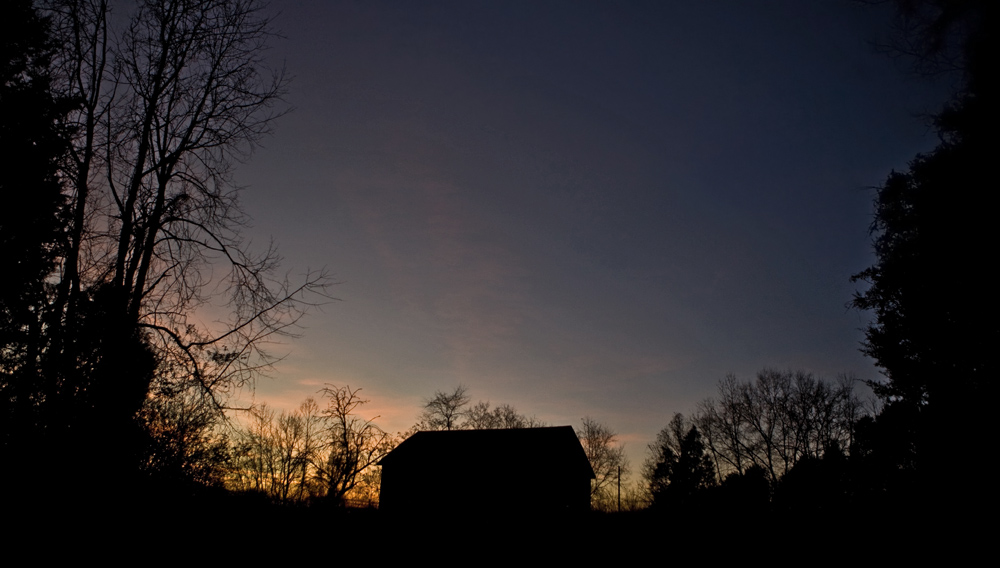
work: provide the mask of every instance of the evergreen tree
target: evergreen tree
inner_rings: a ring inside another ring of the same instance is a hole
[[[688,426],[682,415],[677,413],[669,425],[660,432],[656,443],[650,446],[651,453],[644,466],[644,475],[648,483],[653,506],[659,508],[667,506],[685,507],[691,505],[702,491],[715,485],[715,477],[713,465],[697,427],[693,425]]]
[[[995,289],[992,263],[999,240],[995,228],[995,201],[992,174],[995,93],[994,68],[996,3],[955,0],[901,1],[897,2],[901,33],[897,42],[903,54],[915,56],[919,72],[958,71],[962,84],[952,101],[933,120],[941,142],[932,152],[916,156],[905,172],[893,172],[877,193],[872,231],[876,263],[853,278],[871,285],[855,297],[853,307],[871,311],[876,319],[867,327],[863,350],[881,367],[888,381],[874,387],[890,404],[861,440],[882,457],[865,455],[865,464],[883,463],[884,472],[866,472],[867,479],[897,480],[902,472],[910,472],[886,489],[907,493],[922,485],[921,500],[936,496],[941,504],[982,503],[954,465],[953,456],[976,454],[985,446],[993,387],[999,370],[993,351],[1000,337],[1000,304]],[[900,503],[915,496],[895,496]],[[954,435],[956,426],[961,426],[962,435]]]
[[[52,94],[49,64],[53,50],[48,33],[48,22],[38,15],[30,0],[13,0],[5,3],[0,21],[0,153],[5,165],[0,170],[0,193],[4,202],[0,209],[0,255],[5,265],[0,283],[0,402],[4,450],[13,442],[12,436],[35,425],[37,403],[42,394],[37,387],[41,381],[41,359],[43,352],[43,318],[47,306],[46,279],[54,268],[62,235],[58,216],[63,202],[62,188],[57,175],[59,163],[68,145],[61,122],[69,106]]]

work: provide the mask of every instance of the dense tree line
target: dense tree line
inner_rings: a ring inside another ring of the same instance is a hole
[[[743,382],[731,375],[719,383],[719,397],[704,401],[694,419],[705,440],[720,479],[731,473],[743,474],[752,467],[762,467],[770,480],[778,480],[804,458],[820,458],[832,447],[849,448],[852,443],[855,423],[862,417],[862,403],[854,393],[852,381],[846,378],[834,385],[800,371],[782,372],[767,368],[759,373],[754,381]]]
[[[325,500],[340,506],[347,501],[377,503],[379,471],[374,465],[401,440],[379,428],[372,419],[363,418],[358,412],[369,401],[360,397],[360,390],[347,387],[329,386],[320,391],[327,405],[322,409],[315,399],[309,398],[295,411],[278,413],[263,406],[255,410],[245,426],[238,430],[231,445],[226,480],[228,487],[236,492],[260,494],[277,503],[307,502]]]
[[[801,371],[780,371],[765,369],[758,373],[755,381],[741,381],[732,375],[719,382],[719,398],[710,398],[701,403],[697,412],[689,419],[677,413],[652,444],[643,471],[652,504],[657,507],[704,504],[722,494],[737,502],[753,499],[763,510],[787,481],[797,469],[850,453],[855,446],[857,424],[867,414],[853,390],[853,380],[846,378],[832,384]],[[707,495],[709,488],[715,492],[710,499]]]

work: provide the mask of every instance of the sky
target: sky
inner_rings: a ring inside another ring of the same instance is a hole
[[[858,348],[870,315],[846,307],[860,286],[849,278],[873,263],[870,241],[873,187],[937,141],[924,118],[947,100],[948,86],[912,76],[903,65],[876,51],[871,43],[888,29],[887,11],[842,0],[661,2],[323,2],[272,0],[278,38],[265,57],[293,76],[286,99],[290,112],[274,123],[274,133],[234,175],[252,224],[245,234],[257,247],[274,238],[293,281],[309,269],[326,269],[333,275],[332,300],[304,318],[300,337],[271,347],[284,358],[256,387],[252,400],[291,410],[327,383],[358,388],[370,403],[360,412],[390,432],[407,430],[433,392],[466,384],[473,399],[509,404],[552,425],[575,425],[587,415],[618,431],[635,465],[675,412],[692,413],[728,373],[749,381],[762,367],[805,370],[828,380],[849,372],[864,380],[881,376]]]

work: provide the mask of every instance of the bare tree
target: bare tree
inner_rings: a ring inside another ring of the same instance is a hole
[[[324,294],[326,275],[309,272],[298,284],[277,273],[279,258],[273,247],[253,252],[240,233],[247,221],[230,178],[234,164],[247,159],[279,115],[287,81],[283,70],[267,68],[263,55],[273,34],[262,0],[140,0],[131,11],[112,17],[108,0],[49,0],[46,5],[61,48],[55,62],[61,94],[79,103],[69,120],[75,134],[62,174],[67,183],[66,238],[48,312],[50,376],[61,376],[45,399],[87,396],[108,401],[122,417],[131,417],[152,396],[196,392],[222,410],[228,397],[276,361],[264,348],[272,336],[291,333],[315,293]],[[155,362],[155,373],[132,372],[122,383],[126,366],[93,380],[81,377],[110,357],[83,351],[76,336],[83,320],[98,321],[107,338],[92,349],[133,344]],[[228,310],[229,314],[210,326],[196,323],[191,314],[207,306]]]
[[[130,319],[151,332],[150,337],[163,357],[170,360],[180,372],[159,375],[165,383],[192,380],[208,395],[216,396],[244,383],[273,361],[260,347],[269,335],[286,331],[301,313],[295,300],[322,281],[310,276],[298,287],[272,276],[279,260],[273,248],[256,254],[246,249],[239,231],[246,219],[237,202],[238,192],[227,183],[233,162],[245,159],[269,129],[286,83],[282,72],[267,71],[261,57],[272,32],[257,0],[146,0],[139,8],[116,50],[115,82],[120,102],[110,115],[107,183],[114,205],[114,263],[111,281]],[[217,330],[199,330],[187,319],[193,310],[218,298],[234,308],[229,319]],[[219,270],[220,262],[229,273],[222,279],[213,279],[204,270]],[[222,284],[225,295],[213,299],[208,284]]]
[[[577,434],[594,471],[595,477],[591,484],[591,506],[599,510],[617,510],[619,492],[622,485],[627,485],[630,469],[624,445],[617,443],[617,432],[589,417],[585,417]]]
[[[357,409],[368,402],[359,396],[359,389],[331,385],[319,391],[329,400],[323,410],[313,398],[308,398],[295,412],[278,414],[262,405],[251,412],[247,426],[239,430],[233,450],[233,466],[228,482],[232,490],[259,492],[278,502],[302,501],[326,496],[342,503],[358,492],[367,503],[377,500],[379,473],[375,465],[397,442],[396,438],[383,431],[370,419],[364,419],[356,414]]]
[[[418,428],[428,430],[447,430],[460,429],[462,426],[460,421],[468,412],[465,408],[470,403],[470,398],[467,393],[468,388],[460,384],[452,393],[437,391],[434,397],[425,402],[424,409],[420,417]]]
[[[729,472],[743,473],[754,464],[750,457],[756,450],[757,440],[750,434],[748,426],[743,420],[742,398],[739,391],[744,388],[734,375],[729,375],[719,383],[719,400],[709,398],[699,404],[699,409],[693,420],[703,434],[716,468],[717,477],[722,480]]]
[[[372,419],[364,419],[354,413],[359,408],[370,401],[360,398],[359,389],[352,389],[348,386],[339,387],[330,385],[320,391],[329,399],[327,407],[323,412],[326,424],[327,439],[327,460],[315,464],[319,479],[323,481],[327,490],[327,497],[341,502],[363,479],[365,474],[385,455],[395,446],[397,440],[376,425]]]
[[[248,413],[248,425],[239,431],[235,443],[232,470],[228,483],[231,489],[243,492],[258,492],[270,495],[272,472],[276,469],[273,464],[275,460],[275,445],[272,439],[274,412],[264,404]]]
[[[307,449],[303,441],[304,421],[300,413],[275,412],[264,404],[249,413],[250,418],[248,426],[239,432],[233,452],[233,466],[230,487],[239,491],[248,491],[261,493],[278,502],[288,502],[300,492],[296,486],[300,478],[300,471],[304,471],[307,464]]]
[[[510,429],[544,427],[546,424],[535,417],[522,414],[512,405],[505,403],[494,406],[488,401],[480,401],[470,407],[470,399],[467,387],[460,385],[451,393],[437,391],[434,397],[425,401],[424,409],[419,417],[418,421],[404,436],[423,430],[493,429]]]
[[[115,88],[110,74],[114,33],[109,27],[110,6],[108,0],[52,0],[46,3],[55,38],[60,44],[52,67],[56,70],[57,87],[64,97],[78,103],[66,119],[73,134],[63,174],[69,186],[67,241],[63,253],[63,275],[58,285],[53,314],[62,318],[67,327],[75,326],[82,289],[101,278],[102,269],[100,259],[106,253],[99,248],[84,247],[84,239],[89,240],[105,222],[95,210],[107,195],[102,195],[103,180],[107,175],[106,152],[108,121],[114,99]]]
[[[862,405],[853,392],[853,379],[843,376],[836,385],[816,379],[810,374],[800,371],[778,371],[766,369],[759,372],[754,382],[743,382],[731,375],[719,383],[719,398],[703,401],[693,421],[704,437],[707,448],[714,461],[717,476],[720,480],[730,473],[742,474],[754,466],[763,468],[772,482],[779,479],[804,457],[820,457],[833,445],[847,450],[852,442],[854,425],[862,414]]]
[[[370,467],[360,475],[355,486],[347,495],[347,501],[351,506],[372,508],[378,506],[380,496],[381,484],[381,467]]]
[[[545,424],[534,417],[529,417],[518,412],[513,406],[505,403],[492,407],[488,401],[480,401],[469,409],[460,428],[475,429],[505,429],[532,428],[545,426]]]
[[[884,38],[876,44],[878,48],[892,57],[907,60],[918,74],[928,76],[957,72],[967,75],[961,79],[967,80],[974,62],[976,51],[988,45],[985,40],[989,37],[991,20],[985,16],[990,8],[988,2],[926,0],[854,0],[860,4],[870,5],[889,4],[894,5],[894,13],[888,37]]]
[[[300,501],[319,492],[314,480],[315,476],[313,463],[322,450],[322,419],[317,402],[311,396],[293,413],[282,412],[272,426],[271,439],[274,446],[275,464],[271,482],[271,496],[280,501]]]

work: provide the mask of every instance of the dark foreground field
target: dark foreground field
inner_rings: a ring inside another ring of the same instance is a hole
[[[291,564],[319,562],[332,565],[404,562],[420,566],[525,564],[570,562],[591,565],[751,562],[763,559],[767,564],[875,564],[936,558],[953,562],[975,558],[995,541],[987,518],[979,522],[932,511],[858,511],[853,515],[787,514],[742,515],[722,510],[675,512],[590,513],[570,515],[537,514],[389,515],[374,509],[348,509],[329,506],[295,507],[277,506],[262,500],[219,493],[191,497],[135,496],[126,502],[109,503],[87,498],[28,507],[24,500],[5,512],[16,521],[4,533],[4,550],[35,563],[40,560],[118,559],[134,564],[241,562]]]

